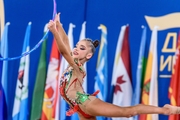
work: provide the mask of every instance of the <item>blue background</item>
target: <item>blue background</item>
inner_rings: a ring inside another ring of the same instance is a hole
[[[107,28],[108,36],[107,34],[108,48],[108,75],[109,83],[111,82],[112,74],[112,69],[113,65],[116,46],[121,26],[124,25],[129,24],[130,28],[129,36],[131,60],[132,76],[133,83],[135,84],[137,63],[141,38],[142,30],[141,26],[143,25],[147,26],[147,39],[148,45],[150,40],[151,32],[145,20],[145,15],[152,16],[160,16],[171,13],[180,11],[180,6],[179,8],[180,1],[176,0],[172,1],[164,0],[165,1],[151,0],[147,1],[147,0],[96,0],[57,0],[57,11],[61,13],[61,20],[63,24],[64,28],[67,33],[70,22],[76,25],[73,31],[74,39],[75,44],[79,39],[81,28],[82,23],[86,20],[86,37],[94,39],[100,39],[101,35],[101,31],[96,28],[101,24],[104,24]],[[31,21],[32,25],[30,43],[31,48],[42,38],[43,34],[44,25],[52,18],[53,6],[53,0],[4,0],[5,14],[5,22],[11,22],[8,33],[9,43],[9,57],[13,57],[21,54],[25,32],[28,22]],[[11,101],[9,104],[11,108],[10,115],[11,118],[14,100],[15,88],[17,79],[19,64],[19,60],[15,60],[13,61],[9,61],[9,67],[8,71],[9,75],[8,82],[9,80],[9,97]],[[29,93],[29,98],[31,103],[35,80],[38,63],[39,59],[40,52],[40,48],[30,54],[30,70]],[[168,88],[170,79],[166,79],[158,78],[159,100],[159,106],[163,106],[164,104],[169,103],[168,94]],[[94,81],[96,65],[98,53],[98,48],[97,51],[92,59],[87,63],[88,69],[88,92],[93,94]],[[168,56],[170,54],[161,53],[162,46],[164,45],[164,41],[168,32],[177,32],[179,29],[171,29],[167,30],[158,32],[158,64],[160,60],[160,55]],[[49,59],[50,52],[52,41],[52,36],[53,35],[49,34],[48,45],[47,59]],[[160,115],[160,120],[167,120],[167,116]],[[163,70],[164,74],[169,74],[169,71],[164,71]],[[31,104],[28,104],[30,109]]]

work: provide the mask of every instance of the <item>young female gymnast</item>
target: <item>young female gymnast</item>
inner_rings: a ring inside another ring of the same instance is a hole
[[[68,38],[60,22],[60,14],[57,14],[54,21],[50,20],[49,24],[48,22],[48,27],[54,36],[56,40],[57,45],[60,52],[67,61],[70,64],[64,72],[61,78],[60,91],[61,96],[63,97],[65,101],[69,104],[71,108],[66,114],[69,116],[76,112],[77,112],[80,120],[96,120],[96,116],[115,117],[129,117],[141,114],[162,114],[167,115],[176,114],[180,114],[180,107],[172,106],[168,104],[167,104],[163,107],[159,107],[147,105],[140,104],[135,106],[123,107],[118,106],[105,102],[104,102],[94,96],[98,93],[98,91],[91,95],[84,92],[82,86],[83,82],[83,78],[86,74],[85,70],[84,72],[83,64],[90,59],[93,55],[95,51],[95,49],[98,45],[100,43],[96,40],[97,41],[91,41],[93,40],[87,38],[82,40],[77,43],[75,48],[71,51],[69,43]]]

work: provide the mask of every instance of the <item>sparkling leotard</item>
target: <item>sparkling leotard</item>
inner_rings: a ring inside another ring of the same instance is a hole
[[[92,116],[87,114],[80,109],[79,104],[81,104],[85,102],[87,100],[88,100],[90,95],[85,93],[84,91],[80,80],[78,80],[78,78],[73,79],[72,78],[71,80],[72,76],[73,69],[69,66],[65,71],[62,76],[61,78],[60,89],[60,93],[61,95],[68,104],[70,105],[71,109],[66,112],[66,115],[69,116],[70,116],[76,112],[78,112],[82,114],[85,118],[91,118]],[[67,93],[72,86],[76,87],[76,84],[79,84],[80,86],[80,88],[82,88],[81,92],[77,91],[76,93],[76,97],[73,99],[69,97]],[[78,66],[80,71],[83,75],[84,78],[85,74],[85,73],[82,68],[82,64],[79,64],[77,60],[74,60],[75,64]],[[96,96],[97,95],[99,91],[96,91],[96,92],[92,94],[92,96]],[[72,80],[72,83],[71,81]]]

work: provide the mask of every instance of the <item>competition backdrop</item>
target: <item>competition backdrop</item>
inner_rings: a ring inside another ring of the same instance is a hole
[[[61,19],[64,28],[67,33],[69,27],[69,23],[72,23],[76,26],[73,30],[74,43],[76,43],[79,39],[82,23],[86,20],[86,37],[100,40],[101,36],[101,31],[97,29],[100,24],[104,24],[107,28],[108,56],[108,82],[111,83],[113,65],[115,52],[121,26],[129,24],[129,37],[130,49],[131,65],[132,77],[133,83],[135,83],[136,77],[136,71],[142,30],[141,25],[147,26],[147,41],[149,45],[152,30],[150,27],[151,21],[148,23],[144,16],[158,17],[170,14],[176,13],[180,13],[180,6],[179,8],[180,1],[161,1],[153,0],[149,1],[135,0],[137,1],[129,0],[124,1],[120,0],[119,1],[105,0],[57,0],[57,11],[61,13]],[[44,25],[52,18],[53,6],[52,0],[8,0],[4,0],[4,15],[5,23],[10,22],[8,33],[8,43],[9,57],[17,56],[22,53],[22,49],[25,31],[27,25],[31,20],[32,24],[30,39],[30,46],[31,48],[42,38],[43,34]],[[166,24],[168,28],[158,31],[158,42],[157,40],[158,48],[158,96],[159,106],[163,106],[164,104],[169,103],[168,94],[168,89],[170,81],[170,77],[172,68],[172,55],[174,55],[175,50],[171,49],[173,44],[173,36],[177,37],[179,29],[179,24],[171,25],[171,20],[167,19],[163,19],[162,22]],[[15,91],[18,72],[19,64],[19,60],[9,61],[8,72],[8,88],[10,89],[8,93],[10,100],[9,104],[10,110],[9,109],[10,116],[7,118],[11,119],[12,112],[14,101]],[[29,109],[31,104],[37,69],[39,59],[40,55],[40,47],[36,50],[30,54],[29,98]],[[96,68],[98,52],[99,48],[92,59],[87,63],[88,79],[88,92],[93,94],[94,90],[94,85],[96,73]],[[50,52],[52,43],[52,36],[53,35],[49,34],[49,38],[47,42],[47,61],[49,61]],[[163,67],[160,62],[161,60],[164,62],[168,58],[169,62]],[[169,118],[166,116],[160,115],[160,120],[166,120]],[[165,45],[165,40],[168,44],[167,48]],[[178,15],[176,19],[180,18]],[[171,36],[168,39],[169,34]],[[162,60],[163,56],[165,60]],[[111,101],[111,98],[108,100]]]

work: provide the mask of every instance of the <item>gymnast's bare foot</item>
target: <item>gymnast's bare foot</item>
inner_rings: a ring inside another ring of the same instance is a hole
[[[167,111],[165,113],[166,115],[179,114],[180,114],[180,107],[174,106],[167,104],[165,105],[164,105],[163,109],[164,107]]]

